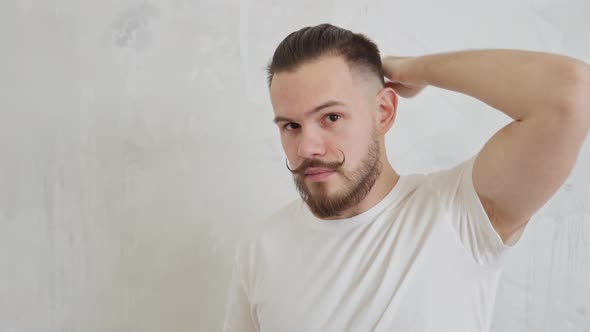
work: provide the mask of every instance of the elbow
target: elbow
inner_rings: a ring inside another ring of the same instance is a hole
[[[566,83],[562,86],[563,90],[560,108],[566,116],[568,118],[575,120],[579,125],[583,125],[586,129],[590,129],[590,66],[578,60],[574,60],[568,65]]]

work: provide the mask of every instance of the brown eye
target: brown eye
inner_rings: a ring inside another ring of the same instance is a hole
[[[290,122],[284,125],[284,129],[289,130],[293,130],[298,128],[300,126],[296,123]]]
[[[327,116],[330,121],[333,122],[335,122],[341,117],[337,114],[328,114]]]

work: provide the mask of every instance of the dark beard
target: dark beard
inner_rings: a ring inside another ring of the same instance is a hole
[[[322,182],[314,183],[315,189],[313,195],[304,179],[304,175],[295,175],[294,179],[297,190],[304,201],[309,207],[313,214],[320,218],[337,217],[344,211],[357,205],[368,195],[382,171],[382,164],[379,160],[379,143],[374,136],[373,141],[368,150],[367,156],[363,160],[361,166],[349,175],[343,174],[340,170],[336,170],[334,176],[341,175],[345,178],[346,183],[350,185],[348,188],[338,191],[331,198],[327,194],[327,184]]]

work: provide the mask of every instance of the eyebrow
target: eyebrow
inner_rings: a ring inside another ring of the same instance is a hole
[[[326,108],[332,107],[335,106],[346,106],[346,104],[342,102],[333,100],[330,100],[314,108],[310,111],[308,111],[305,115],[307,116],[320,111]],[[280,122],[287,121],[292,121],[294,120],[284,117],[280,116],[276,116],[278,117],[275,117],[273,122],[276,124]]]

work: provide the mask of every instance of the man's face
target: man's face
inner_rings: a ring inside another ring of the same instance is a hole
[[[376,90],[357,73],[351,72],[345,61],[339,57],[324,57],[316,61],[303,65],[293,72],[279,72],[274,75],[270,91],[276,122],[280,131],[281,141],[291,167],[297,189],[314,214],[321,218],[337,217],[340,213],[353,207],[363,200],[370,191],[382,171],[381,154],[379,141],[380,137],[376,126],[377,116],[374,99]]]

